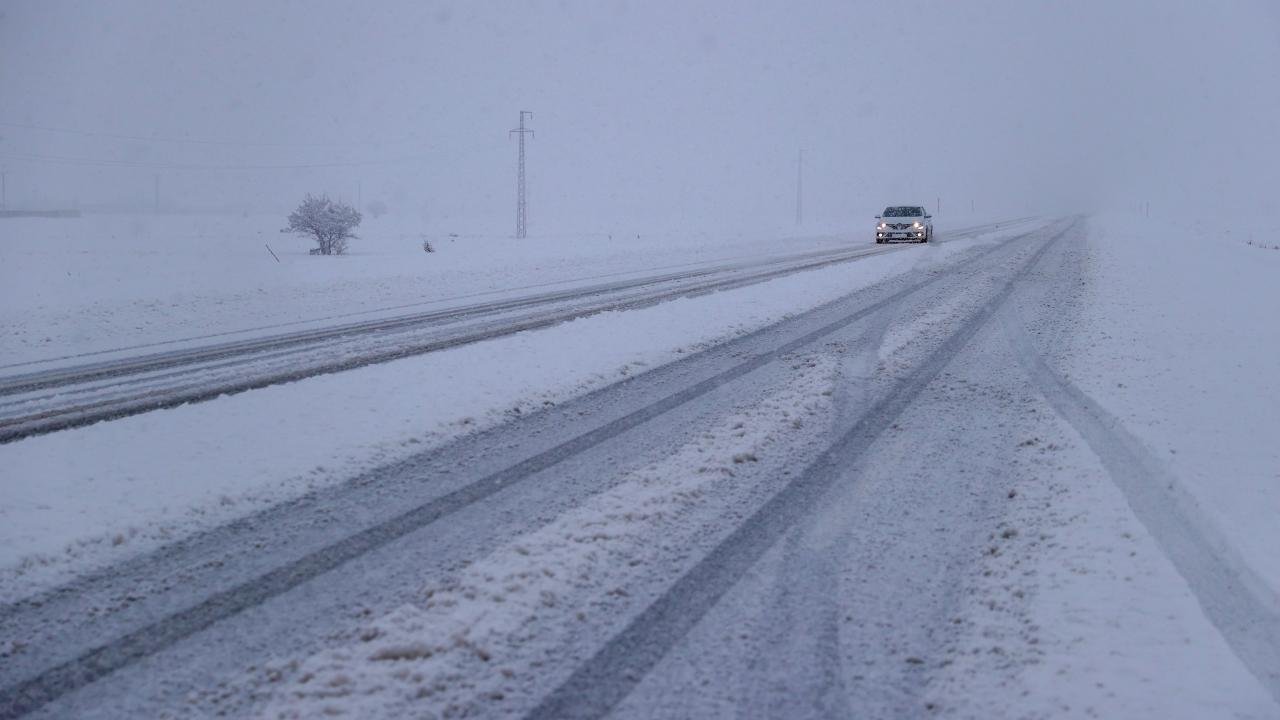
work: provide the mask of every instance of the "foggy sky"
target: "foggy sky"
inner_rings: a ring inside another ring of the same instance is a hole
[[[962,2],[367,2],[48,2],[0,2],[0,169],[6,170],[10,205],[150,204],[157,175],[165,208],[284,209],[308,190],[384,202],[430,231],[502,232],[513,222],[516,111],[533,110],[529,163],[531,233],[632,229],[732,230],[787,227],[793,222],[797,150],[806,149],[806,218],[810,227],[860,226],[885,203],[943,201],[942,213],[1000,214],[1122,207],[1149,200],[1156,208],[1274,206],[1280,178],[1280,15],[1267,0],[1223,2],[966,0]]]

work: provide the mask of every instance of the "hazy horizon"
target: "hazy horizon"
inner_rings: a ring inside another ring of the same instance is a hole
[[[0,157],[10,207],[64,207],[72,204],[150,207],[158,181],[163,208],[279,211],[310,191],[386,205],[430,230],[507,232],[513,217],[515,141],[507,137],[520,109],[534,111],[529,151],[532,234],[634,228],[701,230],[789,227],[794,223],[797,151],[805,149],[805,225],[828,228],[867,222],[870,211],[891,202],[942,202],[942,212],[993,214],[1122,208],[1148,200],[1155,208],[1242,207],[1268,202],[1280,176],[1280,150],[1273,137],[1280,120],[1280,13],[1260,0],[1224,4],[1138,0],[1117,3],[917,2],[749,3],[316,3],[8,2],[0,15]]]

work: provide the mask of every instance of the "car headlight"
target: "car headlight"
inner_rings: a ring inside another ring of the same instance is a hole
[[[919,221],[913,223],[913,228],[918,230],[923,228],[924,227]]]
[[[877,230],[883,230],[887,227],[886,223],[882,222],[877,225]]]

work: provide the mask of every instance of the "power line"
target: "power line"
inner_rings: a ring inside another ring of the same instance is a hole
[[[53,155],[7,153],[0,153],[0,158],[23,161],[70,165],[171,170],[207,170],[216,171],[313,169],[378,165],[428,160],[427,156],[411,156],[388,159],[295,164],[262,164],[220,165],[85,158]]]
[[[797,164],[796,199],[796,227],[801,226],[803,222],[803,180],[804,150],[800,149],[798,153]]]
[[[409,138],[386,141],[356,141],[313,143],[258,141],[245,141],[134,135],[54,127],[22,123],[0,122],[0,127],[18,128],[45,132],[145,142],[160,142],[202,145],[258,147],[329,147],[403,144],[413,139]]]

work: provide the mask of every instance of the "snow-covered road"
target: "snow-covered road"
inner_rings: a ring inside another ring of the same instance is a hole
[[[226,333],[210,344],[211,338],[184,339],[141,348],[128,347],[6,366],[0,380],[0,443],[306,378],[422,354],[550,326],[608,311],[631,310],[676,299],[741,287],[801,272],[908,248],[908,244],[870,247],[845,247],[717,264],[541,292],[463,304],[454,299],[421,303],[432,307],[405,315],[405,308],[364,312],[360,321],[331,322],[285,333],[273,328]],[[945,242],[993,233],[997,225],[984,225],[948,233]],[[1022,226],[1025,222],[1001,223],[1006,229]]]
[[[1089,326],[1098,255],[1083,220],[1070,217],[1006,239],[939,254],[798,314],[583,395],[378,467],[0,608],[0,714],[40,717],[347,716],[604,717],[1277,717],[1280,713],[1280,607],[1271,578],[1230,548],[1239,544],[1198,512],[1165,466],[1062,366],[1081,359],[1080,330]]]

